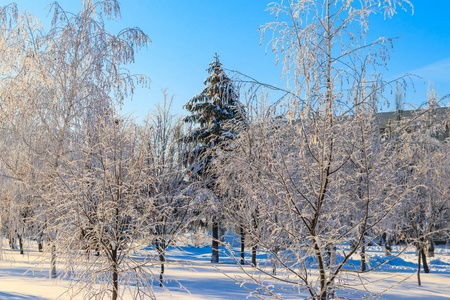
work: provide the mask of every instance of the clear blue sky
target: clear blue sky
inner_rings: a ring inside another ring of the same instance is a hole
[[[151,90],[138,89],[133,99],[125,102],[124,113],[136,112],[137,116],[143,116],[162,99],[161,89],[167,88],[170,95],[174,95],[173,112],[179,114],[186,114],[182,106],[193,96],[203,89],[203,82],[207,75],[206,69],[217,51],[225,68],[239,71],[264,82],[283,87],[283,83],[280,79],[281,67],[276,65],[273,55],[265,53],[266,40],[260,45],[260,37],[259,26],[274,20],[265,7],[273,0],[228,0],[224,1],[212,0],[128,0],[121,2],[122,19],[115,23],[109,23],[112,32],[127,27],[141,27],[154,42],[149,48],[138,53],[136,63],[129,67],[132,72],[147,74],[152,81]],[[432,81],[440,96],[450,93],[450,22],[448,17],[450,12],[450,0],[411,0],[414,6],[414,13],[401,11],[390,20],[384,20],[382,15],[372,16],[369,28],[369,37],[402,37],[394,42],[394,51],[388,64],[387,78],[393,78],[406,73],[414,73],[423,77],[426,82],[415,80],[416,93],[411,86],[406,94],[407,101],[417,103],[425,101],[428,81]],[[45,1],[25,0],[16,0],[20,10],[27,10],[42,19],[46,18]],[[79,0],[60,0],[60,5],[70,11],[76,12],[81,6]]]

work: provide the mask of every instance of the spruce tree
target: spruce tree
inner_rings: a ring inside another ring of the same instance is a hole
[[[184,121],[198,126],[189,131],[186,137],[186,142],[191,143],[195,146],[186,161],[189,164],[190,178],[197,180],[203,180],[207,182],[208,188],[214,192],[215,176],[208,170],[216,155],[218,149],[224,149],[228,142],[236,137],[235,129],[242,117],[239,107],[238,96],[230,78],[225,73],[219,60],[219,56],[216,54],[213,61],[207,70],[209,75],[204,82],[205,87],[201,93],[195,96],[184,106],[191,114],[184,119]],[[213,225],[212,232],[213,236],[212,249],[212,257],[211,262],[219,262],[218,245],[219,238],[218,233],[218,211],[213,214]]]

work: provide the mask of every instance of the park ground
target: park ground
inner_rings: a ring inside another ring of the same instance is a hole
[[[242,271],[236,264],[235,260],[227,255],[224,248],[219,264],[210,264],[211,247],[204,245],[200,247],[188,246],[169,248],[167,254],[168,260],[165,275],[165,288],[161,288],[156,281],[153,288],[157,299],[184,299],[201,300],[246,299],[248,291],[241,287],[235,280],[242,281]],[[444,245],[436,247],[435,257],[429,258],[430,274],[421,273],[422,286],[418,286],[416,274],[417,266],[417,257],[413,248],[409,248],[399,257],[382,266],[379,270],[372,272],[368,278],[373,283],[367,283],[367,288],[378,293],[385,291],[380,297],[384,299],[450,299],[450,247]],[[27,242],[25,254],[21,256],[18,250],[3,250],[3,261],[0,261],[0,300],[25,300],[70,299],[71,294],[67,292],[71,281],[64,279],[53,280],[49,278],[48,263],[38,264],[41,254],[34,249],[35,243]],[[373,246],[368,249],[369,264],[383,259],[383,248],[378,246]],[[279,291],[284,299],[298,299],[298,294],[287,291]],[[131,295],[124,294],[124,299],[133,299]],[[78,295],[73,299],[83,299],[83,295]],[[258,259],[264,259],[262,253]]]

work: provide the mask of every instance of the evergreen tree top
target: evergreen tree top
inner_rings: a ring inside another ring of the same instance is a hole
[[[186,163],[190,165],[189,168],[194,176],[202,176],[208,166],[213,160],[215,150],[214,147],[220,145],[222,146],[224,142],[230,141],[236,138],[236,126],[242,119],[242,114],[239,110],[239,106],[238,95],[231,80],[224,71],[219,60],[219,56],[216,54],[213,62],[209,64],[207,71],[209,75],[204,82],[205,87],[201,93],[195,96],[184,106],[191,114],[183,119],[184,121],[190,123],[198,125],[187,133],[185,141],[193,143],[195,146],[186,159]]]
[[[237,108],[238,102],[238,96],[230,78],[225,73],[219,60],[219,56],[216,54],[213,62],[209,64],[207,71],[209,75],[204,81],[205,87],[201,93],[195,96],[183,107],[192,113],[183,120],[186,122],[195,123],[200,126],[193,130],[187,140],[193,141],[195,140],[206,144],[212,142],[217,145],[217,140],[221,135],[223,140],[231,135],[231,129],[224,124],[235,119],[240,119],[240,115]]]

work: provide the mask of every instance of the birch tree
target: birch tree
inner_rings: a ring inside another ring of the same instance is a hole
[[[254,296],[281,297],[274,288],[258,275],[263,274],[289,284],[303,297],[314,299],[326,299],[330,297],[345,297],[355,293],[367,295],[362,276],[377,266],[360,269],[350,263],[354,253],[362,252],[361,259],[364,263],[364,248],[368,241],[366,237],[389,215],[407,191],[389,179],[397,172],[390,160],[390,144],[373,141],[374,131],[372,119],[359,109],[372,98],[372,94],[366,94],[365,80],[377,81],[378,93],[388,85],[376,71],[376,66],[386,62],[390,40],[382,38],[366,43],[365,35],[368,29],[368,17],[376,13],[391,17],[397,9],[409,5],[409,1],[314,1],[300,0],[275,3],[268,7],[278,20],[262,27],[263,37],[271,33],[269,46],[283,64],[284,74],[292,88],[284,101],[290,121],[282,117],[253,125],[255,132],[260,131],[258,159],[251,162],[244,160],[244,147],[237,147],[236,152],[228,156],[237,170],[233,171],[247,191],[251,191],[259,209],[259,227],[267,233],[253,234],[259,245],[278,266],[277,274],[263,265],[257,265],[254,273],[248,273],[251,282],[258,284],[260,288],[252,291]],[[283,237],[281,247],[275,248],[276,237]],[[251,173],[253,180],[247,180],[247,173]],[[354,247],[348,248],[351,241]]]
[[[50,7],[50,12],[53,16],[50,30],[45,32],[37,19],[29,17],[20,23],[21,27],[10,32],[17,32],[21,35],[16,42],[22,49],[16,59],[18,66],[11,69],[18,75],[8,77],[7,88],[3,89],[2,109],[7,121],[14,127],[20,124],[22,129],[35,128],[39,130],[40,140],[30,140],[28,136],[23,136],[28,130],[15,130],[19,137],[39,156],[40,163],[32,165],[42,171],[42,165],[51,175],[42,177],[52,181],[55,177],[60,161],[67,152],[75,132],[80,132],[90,125],[90,121],[96,114],[103,114],[122,102],[124,98],[132,94],[136,84],[146,84],[146,76],[130,74],[125,65],[134,61],[135,50],[145,47],[150,41],[147,35],[138,28],[128,28],[115,35],[106,30],[105,20],[116,19],[120,16],[120,8],[118,2],[114,0],[103,1],[85,1],[80,12],[74,14],[66,11],[55,1]],[[46,209],[44,204],[41,217],[44,229],[51,240],[50,220],[44,216]],[[39,180],[44,186],[49,185]],[[56,272],[52,272],[52,276],[56,276]],[[49,248],[56,250],[54,245]]]
[[[12,4],[0,7],[0,26],[1,30],[0,37],[0,68],[1,72],[0,81],[0,123],[2,140],[0,146],[0,155],[1,175],[3,179],[2,191],[4,204],[9,204],[1,207],[9,217],[7,229],[10,240],[10,246],[14,246],[14,236],[18,234],[20,251],[23,253],[22,241],[25,228],[33,211],[30,201],[33,197],[28,193],[27,184],[33,180],[33,172],[30,163],[33,159],[30,147],[21,137],[25,136],[37,138],[33,125],[27,130],[27,125],[31,124],[33,119],[26,111],[26,106],[22,100],[23,94],[22,80],[29,75],[30,48],[31,32],[30,28],[39,28],[38,19],[26,13],[19,14],[16,4]],[[1,219],[0,224],[6,224]]]
[[[182,124],[181,119],[177,119],[171,112],[172,99],[168,98],[167,90],[163,90],[164,101],[161,105],[157,105],[156,110],[150,113],[148,117],[150,136],[148,143],[148,156],[146,160],[146,170],[150,183],[145,190],[148,197],[152,197],[152,209],[147,221],[151,240],[158,254],[160,262],[160,286],[163,286],[163,278],[165,270],[166,260],[166,251],[168,247],[176,244],[176,238],[179,233],[186,229],[192,220],[191,207],[191,197],[187,194],[188,185],[185,178],[186,172],[183,166],[183,157],[186,152],[186,145],[183,140]]]
[[[85,131],[76,142],[72,143],[71,154],[63,157],[54,177],[41,196],[48,205],[48,214],[52,220],[51,229],[56,233],[53,237],[65,266],[61,275],[69,275],[73,282],[89,295],[99,298],[109,295],[115,300],[122,297],[119,288],[129,289],[133,297],[147,297],[154,298],[151,286],[153,278],[151,268],[154,256],[145,256],[138,260],[134,255],[142,246],[141,242],[151,224],[147,221],[153,212],[154,199],[144,192],[156,179],[148,176],[146,161],[148,157],[147,147],[150,134],[150,130],[140,130],[129,120],[113,115],[100,115],[95,125]]]
[[[426,251],[428,249],[428,256],[434,255],[433,236],[445,236],[448,232],[449,225],[448,220],[449,206],[448,183],[450,178],[448,168],[448,144],[445,140],[448,120],[448,108],[435,106],[416,111],[411,118],[398,121],[398,129],[393,132],[393,137],[400,146],[395,154],[399,162],[406,162],[404,170],[399,177],[410,188],[410,192],[396,209],[397,213],[397,231],[400,238],[414,244],[417,249],[418,259],[418,284],[421,285],[420,276],[421,264],[425,273],[429,273]]]

